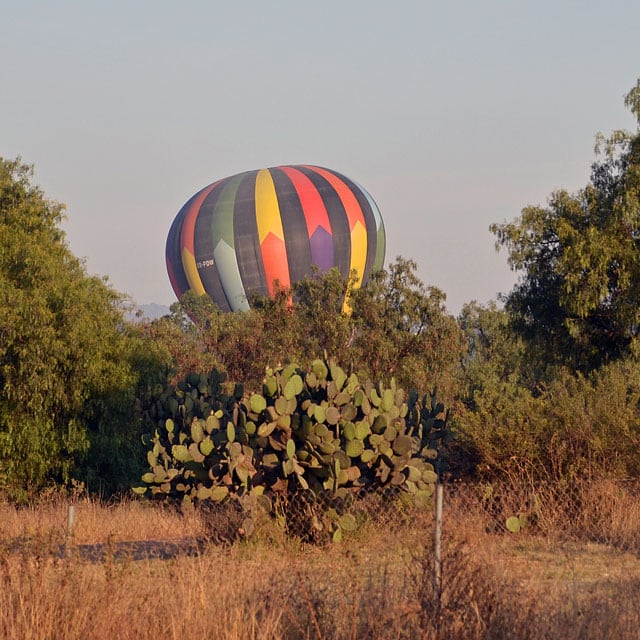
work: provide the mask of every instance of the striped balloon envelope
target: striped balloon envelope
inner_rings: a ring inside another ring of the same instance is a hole
[[[336,266],[347,279],[353,270],[357,287],[373,273],[383,267],[385,248],[385,230],[378,207],[365,189],[336,171],[312,165],[289,165],[245,172],[211,183],[190,198],[178,213],[170,228],[166,248],[167,271],[177,298],[190,290],[199,295],[207,293],[222,311],[248,310],[251,295],[273,296],[278,285],[287,288],[311,273],[314,264],[322,273]]]

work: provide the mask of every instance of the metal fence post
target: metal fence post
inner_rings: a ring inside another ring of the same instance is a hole
[[[443,506],[443,484],[437,481],[436,488],[436,500],[435,507],[436,511],[434,543],[434,584],[438,610],[439,610],[441,597],[442,585],[442,528]]]
[[[68,508],[67,527],[66,537],[65,542],[65,556],[68,557],[70,556],[72,542],[73,540],[73,532],[75,521],[75,509],[74,505],[70,504]]]

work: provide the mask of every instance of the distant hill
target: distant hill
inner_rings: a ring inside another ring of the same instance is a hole
[[[127,318],[132,321],[141,320],[154,320],[170,314],[170,310],[169,306],[155,303],[150,303],[148,304],[138,305],[132,308],[130,312],[127,313]]]

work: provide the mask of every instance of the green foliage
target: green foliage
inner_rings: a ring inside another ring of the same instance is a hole
[[[83,264],[70,253],[60,226],[64,206],[49,201],[39,189],[31,184],[32,170],[19,162],[0,159],[0,489],[19,500],[51,482],[67,482],[79,471],[79,464],[90,465],[98,440],[92,436],[106,426],[115,398],[129,399],[127,410],[130,417],[137,376],[131,361],[133,347],[123,319],[120,296],[101,279],[87,276]],[[135,438],[136,430],[127,433],[129,422],[117,427],[112,422],[111,433],[128,441]]]
[[[449,434],[444,406],[433,395],[419,399],[415,393],[408,394],[392,380],[389,386],[360,381],[355,373],[348,374],[333,361],[317,360],[305,371],[292,364],[266,372],[260,393],[245,395],[241,385],[223,385],[225,376],[214,369],[209,375],[189,374],[176,388],[167,387],[148,407],[147,420],[154,429],[147,458],[150,470],[141,477],[146,486],[135,488],[136,493],[193,501],[223,501],[231,497],[241,500],[252,494],[267,512],[277,504],[288,504],[304,491],[324,505],[325,526],[315,517],[313,527],[324,527],[336,540],[356,526],[348,507],[361,491],[401,492],[407,502],[423,505],[429,502],[436,480],[437,448]]]
[[[640,468],[637,452],[640,445],[640,365],[636,359],[630,358],[606,366],[588,376],[564,372],[548,385],[542,398],[546,409],[546,433],[548,444],[548,459],[553,477],[566,480],[575,477],[589,477],[594,479],[607,476],[638,477]]]
[[[640,366],[635,359],[630,358],[606,366],[587,376],[565,370],[558,372],[556,378],[540,388],[535,394],[520,384],[489,385],[475,392],[473,407],[461,409],[455,423],[462,440],[472,444],[480,474],[487,478],[512,477],[524,474],[529,478],[565,484],[584,478],[621,477],[638,477],[640,469],[637,453],[640,442]]]
[[[511,331],[509,314],[492,302],[485,306],[473,302],[464,306],[458,320],[460,328],[468,345],[462,361],[461,371],[463,383],[461,391],[472,401],[474,392],[489,385],[504,382],[518,384],[527,379],[528,369],[523,367],[524,351],[522,340]]]
[[[461,363],[457,388],[457,402],[453,424],[458,433],[454,463],[456,474],[473,473],[475,464],[485,471],[505,471],[504,462],[527,455],[535,438],[535,424],[531,422],[531,406],[537,388],[526,359],[522,340],[511,331],[508,313],[492,303],[485,307],[475,303],[465,305],[458,320],[468,346]]]
[[[294,297],[293,318],[299,337],[304,336],[304,340],[297,350],[297,358],[301,359],[324,353],[344,353],[352,339],[353,327],[353,317],[343,312],[343,300],[352,283],[344,279],[337,268],[333,268],[323,275],[317,272],[295,284],[293,291]]]
[[[387,270],[375,274],[367,284],[353,292],[350,299],[351,314],[342,312],[342,299],[349,284],[335,268],[324,274],[315,273],[295,285],[292,292],[283,290],[274,298],[253,299],[250,312],[220,313],[205,296],[200,299],[188,293],[174,309],[174,317],[157,322],[152,330],[159,339],[166,340],[175,360],[178,377],[191,370],[209,370],[212,366],[225,370],[232,379],[243,380],[249,389],[259,389],[264,372],[259,363],[268,362],[281,363],[310,361],[326,352],[337,353],[362,376],[372,379],[394,376],[399,384],[407,388],[426,388],[437,378],[443,397],[450,399],[462,348],[461,336],[454,318],[446,314],[443,293],[434,288],[425,288],[415,274],[416,263],[399,258]],[[187,312],[194,322],[187,320]]]
[[[566,483],[585,477],[593,478],[607,476],[638,477],[637,449],[640,444],[640,368],[636,359],[629,357],[587,374],[556,367],[546,381],[537,381],[527,350],[521,338],[510,330],[508,312],[491,305],[487,307],[471,304],[464,307],[459,323],[468,340],[469,349],[462,366],[459,390],[460,403],[456,407],[453,425],[457,433],[458,456],[466,456],[465,462],[474,466],[463,468],[463,472],[474,471],[487,478],[524,476],[538,480]]]
[[[435,287],[425,287],[415,273],[416,265],[414,261],[399,258],[387,268],[372,275],[371,280],[363,287],[354,291],[351,298],[353,331],[353,345],[350,350],[354,362],[365,375],[375,379],[391,375],[395,376],[399,383],[408,388],[428,388],[431,380],[437,380],[442,396],[450,401],[453,394],[456,373],[463,350],[462,337],[454,318],[447,314],[444,306],[445,294]]]
[[[535,388],[536,381],[526,360],[523,342],[510,328],[508,313],[491,302],[486,308],[474,302],[464,306],[459,319],[459,324],[467,343],[467,350],[461,362],[457,391],[459,398],[467,409],[475,410],[481,397],[488,393],[496,396],[511,397],[519,386],[529,390]]]
[[[141,404],[155,392],[166,380],[171,363],[170,356],[161,343],[150,340],[142,327],[128,325],[121,328],[123,343],[121,366],[130,369],[129,384],[124,385],[114,392],[101,396],[94,396],[87,405],[92,411],[85,417],[89,445],[87,453],[79,461],[73,473],[74,477],[82,481],[88,490],[104,496],[126,492],[143,471],[145,450],[141,442],[142,422],[140,412]]]
[[[640,322],[640,157],[640,132],[616,131],[607,139],[600,135],[596,149],[600,156],[592,168],[591,180],[585,188],[573,195],[561,190],[553,193],[547,207],[527,206],[515,222],[492,225],[491,230],[497,237],[497,247],[507,247],[511,267],[524,275],[506,299],[507,309],[512,315],[514,329],[527,341],[531,362],[541,369],[561,364],[587,373],[605,363],[636,352]],[[640,89],[636,86],[624,101],[640,121],[639,102]]]

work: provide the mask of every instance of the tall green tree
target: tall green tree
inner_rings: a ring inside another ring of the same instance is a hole
[[[60,226],[64,206],[47,199],[41,190],[32,184],[32,169],[21,162],[0,159],[0,488],[16,496],[25,495],[51,482],[68,482],[90,452],[91,430],[98,434],[112,398],[131,389],[137,382],[137,374],[132,364],[132,345],[123,316],[121,297],[100,278],[87,276],[83,263],[70,252]]]
[[[492,225],[491,229],[497,238],[496,247],[508,249],[510,267],[521,274],[519,282],[506,298],[506,308],[512,317],[514,329],[528,342],[531,357],[538,357],[539,365],[565,365],[581,371],[589,371],[605,363],[638,351],[638,340],[640,329],[640,291],[640,81],[625,97],[625,103],[638,120],[639,127],[635,132],[615,131],[608,139],[598,135],[596,148],[597,156],[588,186],[574,194],[561,190],[552,194],[547,207],[528,206],[514,222]]]

